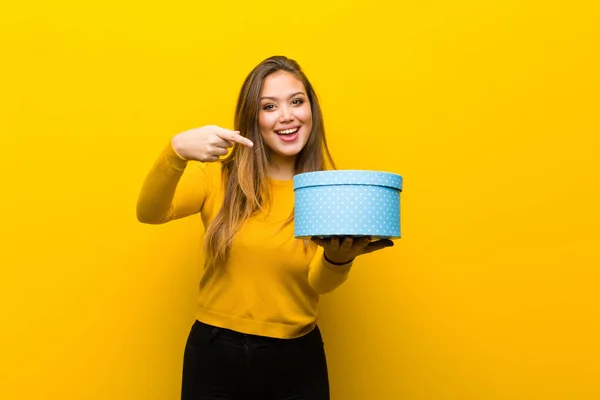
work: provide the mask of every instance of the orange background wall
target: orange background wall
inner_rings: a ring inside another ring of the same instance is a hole
[[[135,218],[135,202],[142,180],[160,150],[176,132],[209,123],[230,127],[237,92],[248,69],[271,54],[285,54],[301,62],[321,96],[331,146],[340,167],[387,170],[403,174],[406,183],[402,198],[403,237],[393,248],[359,260],[348,283],[324,299],[321,323],[328,351],[334,400],[421,399],[443,400],[600,399],[599,211],[600,7],[593,1],[373,1],[233,2],[170,2],[161,7],[148,2],[107,0],[96,4],[61,0],[0,5],[0,175],[2,179],[0,262],[0,399],[178,399],[182,350],[194,312],[200,258],[195,219],[158,227],[140,225]]]

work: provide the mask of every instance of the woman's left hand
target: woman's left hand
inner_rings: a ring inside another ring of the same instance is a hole
[[[370,253],[387,247],[391,247],[395,244],[389,239],[382,239],[372,242],[370,237],[357,237],[359,238],[333,236],[335,237],[328,239],[314,237],[310,239],[318,245],[324,248],[325,257],[329,261],[335,264],[345,264],[354,260],[354,258],[360,255]]]

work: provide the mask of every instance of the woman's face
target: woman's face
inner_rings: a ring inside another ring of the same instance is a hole
[[[260,107],[258,119],[262,137],[272,154],[278,156],[273,158],[290,158],[295,159],[296,155],[303,149],[309,138],[312,128],[312,113],[311,108],[304,85],[294,74],[285,71],[281,71],[270,75],[265,79],[260,97]]]

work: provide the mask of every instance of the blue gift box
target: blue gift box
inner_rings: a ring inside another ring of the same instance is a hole
[[[315,236],[320,237],[343,236],[370,236],[374,238],[400,238],[400,196],[403,180],[402,176],[393,173],[364,170],[336,170],[332,171],[321,171],[298,174],[293,179],[295,203],[294,237],[303,239]]]

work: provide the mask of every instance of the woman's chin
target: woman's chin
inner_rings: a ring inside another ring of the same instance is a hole
[[[279,146],[277,146],[273,149],[270,150],[273,151],[273,152],[282,157],[295,157],[299,154],[303,147],[300,143],[294,143],[293,145]]]

